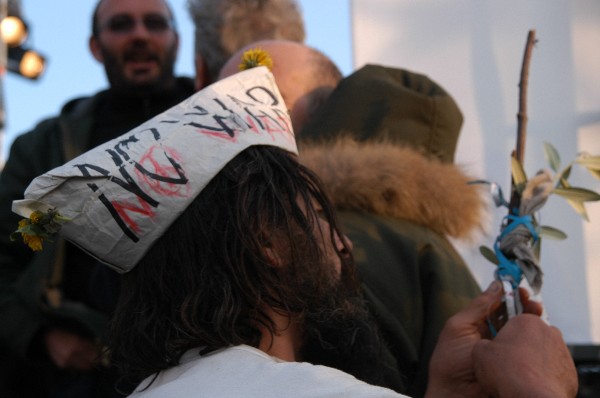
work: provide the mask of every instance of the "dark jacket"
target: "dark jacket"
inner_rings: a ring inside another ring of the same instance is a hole
[[[59,116],[42,121],[30,132],[17,137],[12,145],[9,157],[0,176],[0,349],[23,358],[30,358],[39,353],[35,338],[46,327],[56,326],[73,330],[97,340],[104,334],[107,318],[107,306],[90,304],[94,295],[87,293],[84,281],[78,282],[75,277],[65,278],[65,260],[70,258],[89,263],[89,272],[93,272],[94,264],[90,257],[59,240],[44,243],[44,251],[33,253],[21,242],[11,242],[8,235],[15,230],[20,217],[11,212],[12,201],[23,198],[24,190],[34,178],[97,145],[122,134],[187,98],[194,93],[193,80],[186,78],[178,78],[174,90],[142,98],[117,94],[109,90],[100,92],[92,97],[72,100],[63,107]],[[82,291],[73,297],[65,293],[66,284],[73,291]],[[93,277],[86,275],[88,281]]]
[[[323,181],[337,209],[344,231],[353,242],[355,259],[366,299],[379,326],[384,340],[383,356],[387,369],[384,384],[410,396],[423,396],[426,388],[429,359],[445,321],[480,293],[480,289],[464,262],[447,237],[468,238],[481,227],[483,202],[476,187],[465,183],[470,179],[452,162],[462,120],[460,111],[450,96],[427,77],[402,70],[369,65],[346,78],[340,83],[316,118],[301,131],[300,156],[302,163],[314,170]]]

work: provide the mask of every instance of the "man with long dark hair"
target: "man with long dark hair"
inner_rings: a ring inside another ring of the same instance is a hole
[[[382,349],[385,363],[383,385],[408,395],[422,396],[426,390],[430,357],[446,320],[467,306],[482,291],[464,262],[446,236],[467,240],[481,227],[484,203],[477,186],[466,184],[472,178],[458,165],[451,163],[463,120],[457,104],[439,85],[425,76],[405,70],[370,64],[344,78],[331,59],[317,50],[303,44],[282,40],[263,40],[248,45],[231,57],[220,72],[222,77],[236,73],[243,53],[253,48],[260,48],[269,53],[273,63],[272,72],[288,108],[299,144],[301,162],[315,172],[327,188],[330,199],[338,211],[341,224],[355,246],[357,271],[369,309],[385,339]]]
[[[169,229],[153,246],[132,271],[124,275],[121,301],[113,321],[113,360],[123,364],[122,374],[131,375],[136,383],[149,375],[169,368],[186,351],[199,348],[204,355],[229,346],[250,345],[288,361],[303,360],[320,364],[333,357],[342,369],[360,364],[362,368],[371,372],[366,378],[376,383],[378,359],[377,337],[362,301],[351,263],[349,250],[335,224],[331,208],[313,174],[302,166],[289,154],[277,148],[251,147],[232,159],[207,186]],[[292,349],[280,343],[298,337],[302,344]],[[142,348],[140,341],[156,342]]]
[[[362,301],[350,255],[351,246],[337,226],[332,207],[315,175],[299,164],[290,120],[272,75],[260,67],[224,79],[137,128],[36,179],[26,193],[24,201],[15,202],[13,209],[25,217],[18,231],[29,245],[37,247],[61,225],[63,235],[124,275],[122,290],[112,324],[110,354],[122,373],[124,385],[137,385],[133,397],[219,396],[278,397],[284,396],[321,397],[329,396],[396,397],[398,393],[359,380],[329,365],[350,371],[357,367],[369,370],[360,378],[376,384],[381,373],[377,332]],[[500,304],[501,291],[496,283],[465,310],[458,314],[443,332],[432,362],[428,396],[480,396],[486,393],[504,396],[542,392],[560,396],[574,393],[574,368],[559,332],[532,315],[524,315],[508,323],[492,343],[481,342],[489,311]],[[511,364],[517,353],[527,358],[498,375],[495,366]],[[540,308],[523,297],[528,312],[539,313]],[[526,331],[534,331],[535,337],[510,340]]]

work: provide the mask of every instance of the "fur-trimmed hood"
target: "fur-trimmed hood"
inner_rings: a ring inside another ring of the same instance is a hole
[[[469,239],[476,230],[481,230],[485,204],[478,187],[466,183],[471,179],[455,165],[428,158],[413,149],[384,142],[358,142],[351,138],[342,135],[338,140],[323,142],[308,142],[300,145],[300,161],[315,172],[321,178],[337,210],[350,210],[361,211],[388,217],[408,220],[427,227],[440,234],[462,239]]]
[[[448,93],[438,84],[424,75],[405,70],[377,65],[366,65],[341,81],[325,103],[300,132],[300,160],[315,171],[324,182],[337,208],[341,210],[356,210],[388,217],[408,220],[427,227],[440,234],[462,239],[474,238],[476,229],[481,233],[485,205],[477,186],[467,184],[469,177],[452,163],[463,120],[459,107]]]

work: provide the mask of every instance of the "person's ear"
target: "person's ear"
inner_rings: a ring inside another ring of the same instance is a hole
[[[270,265],[274,267],[280,267],[284,265],[284,263],[281,252],[281,246],[278,241],[273,235],[268,232],[262,232],[258,235],[261,242],[261,247],[263,254]]]
[[[105,62],[104,61],[99,40],[96,36],[91,36],[89,39],[89,48],[92,54],[97,61],[103,64]]]
[[[196,72],[195,79],[195,86],[196,92],[200,90],[212,83],[209,74],[208,68],[202,56],[197,54],[195,57],[195,68]]]

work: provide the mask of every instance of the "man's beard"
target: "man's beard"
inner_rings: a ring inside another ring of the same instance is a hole
[[[383,384],[384,370],[382,356],[380,335],[374,319],[371,316],[361,293],[354,271],[354,265],[351,258],[343,262],[341,278],[329,283],[329,288],[316,290],[324,292],[324,296],[316,300],[305,314],[303,319],[304,339],[300,354],[303,361],[335,368],[350,374],[367,383],[379,385]],[[320,284],[328,283],[321,278]]]
[[[172,83],[174,74],[173,74],[176,57],[176,46],[171,49],[161,58],[159,55],[153,54],[143,45],[134,43],[120,58],[116,56],[104,47],[101,47],[106,74],[112,89],[124,93],[134,96],[143,96],[158,93],[169,87]],[[125,76],[124,69],[124,65],[128,58],[134,58],[143,54],[159,63],[160,72],[155,78],[142,82],[135,82]]]

